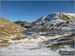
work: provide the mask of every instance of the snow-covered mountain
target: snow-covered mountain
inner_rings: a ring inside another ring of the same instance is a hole
[[[65,28],[66,26],[74,25],[75,24],[75,14],[72,13],[60,13],[60,12],[59,13],[53,13],[47,16],[43,16],[42,17],[34,22],[33,22],[33,25],[39,25],[40,26],[40,29],[44,29],[45,30],[45,29],[62,29],[63,27]],[[70,27],[67,27],[70,28]],[[65,26],[65,27],[64,27]],[[74,26],[75,27],[75,26]]]
[[[55,22],[60,23],[61,21],[64,22],[68,22],[74,20],[75,20],[75,14],[67,13],[53,13],[47,16],[43,16],[39,19],[32,23],[40,25],[44,23],[47,23],[51,21],[55,20]],[[57,21],[56,22],[56,20],[57,20]]]
[[[37,20],[31,23],[30,22],[22,21],[17,21],[13,23],[15,23],[20,25],[28,29],[35,29],[48,30],[55,29],[68,30],[73,30],[75,26],[75,14],[73,13],[66,13],[59,12],[55,13],[52,13],[47,16],[43,16]],[[66,29],[66,27],[67,27],[67,28]]]

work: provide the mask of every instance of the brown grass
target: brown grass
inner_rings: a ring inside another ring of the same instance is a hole
[[[35,35],[29,36],[19,33],[20,34],[16,34],[18,35],[14,38],[10,40],[19,40],[27,38],[30,39],[34,38],[32,39],[36,39],[40,36]]]
[[[29,36],[16,36],[16,37],[11,40],[19,40],[27,38]]]
[[[36,39],[40,36],[34,35],[32,35],[31,38]]]
[[[9,41],[7,40],[2,39],[2,41],[0,41],[0,47],[6,47],[10,45],[12,43],[7,42]]]
[[[0,17],[0,36],[9,36],[14,34],[19,33],[25,30],[24,29],[24,28],[14,23],[13,23],[6,19]]]

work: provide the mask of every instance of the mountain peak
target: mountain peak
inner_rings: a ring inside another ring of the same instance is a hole
[[[40,24],[46,22],[48,22],[55,19],[60,19],[66,21],[66,22],[69,21],[75,20],[75,15],[74,14],[66,13],[58,12],[56,13],[52,13],[47,16],[43,16],[39,19],[34,22],[36,24]]]

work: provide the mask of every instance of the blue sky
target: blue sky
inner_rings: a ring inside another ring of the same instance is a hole
[[[60,12],[73,13],[74,13],[74,2],[72,1],[36,1],[38,2],[34,1],[2,1],[1,4],[1,17],[5,18],[13,22],[14,21],[18,21],[19,20],[23,21],[27,21],[31,22],[34,21],[38,19],[42,16],[46,16],[51,13]]]

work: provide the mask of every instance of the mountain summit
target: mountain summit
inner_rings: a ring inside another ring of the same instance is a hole
[[[34,24],[42,24],[48,22],[52,20],[56,20],[56,19],[61,21],[68,22],[74,20],[75,20],[75,14],[66,13],[62,13],[58,12],[60,13],[54,13],[50,14],[47,16],[43,16],[39,19],[34,22]]]

